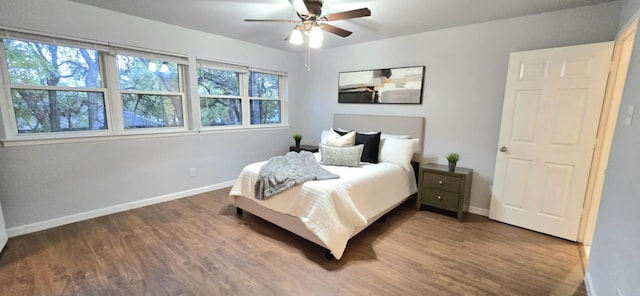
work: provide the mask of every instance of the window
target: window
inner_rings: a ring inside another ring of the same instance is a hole
[[[224,127],[261,127],[278,126],[286,122],[284,92],[285,74],[268,70],[255,70],[245,66],[197,59],[196,77],[188,77],[198,81],[187,83],[188,61],[187,57],[123,47],[116,47],[102,43],[43,36],[28,33],[0,30],[0,83],[3,87],[0,96],[0,136],[4,146],[12,142],[35,143],[48,143],[62,139],[126,136],[217,129]],[[186,85],[197,85],[198,98],[187,98]],[[189,127],[191,113],[199,111],[200,118]]]
[[[181,66],[176,62],[172,62],[127,55],[116,55],[119,78],[120,90],[122,101],[122,116],[125,129],[172,127],[184,127],[183,103],[184,99],[184,93],[181,84]]]
[[[280,75],[250,71],[249,88],[250,104],[251,124],[274,124],[281,123],[281,110],[280,87]]]
[[[203,60],[199,60],[197,69],[198,79],[198,90],[200,102],[201,123],[203,127],[230,126],[273,125],[282,123],[283,100],[281,96],[283,92],[284,75],[257,71],[250,71],[246,67],[210,62]]]
[[[3,39],[4,54],[6,62],[11,100],[15,121],[15,129],[18,134],[31,134],[65,132],[100,130],[107,129],[105,102],[105,89],[103,88],[100,56],[98,51],[85,48],[64,46],[55,44],[9,39]]]
[[[198,91],[200,99],[201,121],[202,126],[215,126],[242,125],[242,99],[240,95],[240,85],[241,73],[237,71],[217,69],[204,67],[197,67],[198,81]]]

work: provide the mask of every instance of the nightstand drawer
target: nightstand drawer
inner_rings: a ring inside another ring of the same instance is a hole
[[[459,193],[461,181],[460,178],[452,176],[448,176],[440,174],[430,173],[425,172],[424,175],[423,186],[440,189],[441,190],[448,191],[456,193]]]
[[[460,194],[436,189],[428,188],[423,188],[424,192],[422,198],[423,203],[445,209],[454,210],[454,211],[458,209]]]

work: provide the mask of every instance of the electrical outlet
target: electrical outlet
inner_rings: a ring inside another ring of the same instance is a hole
[[[195,177],[196,175],[196,168],[190,168],[190,175],[191,177]]]

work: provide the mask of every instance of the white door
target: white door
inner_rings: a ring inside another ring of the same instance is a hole
[[[613,42],[602,43],[511,53],[509,63],[489,217],[495,220],[575,241],[577,236],[585,193],[613,48]]]

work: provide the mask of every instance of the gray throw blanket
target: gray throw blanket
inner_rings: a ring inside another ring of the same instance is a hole
[[[265,164],[260,169],[257,182],[255,186],[256,199],[263,200],[307,181],[314,180],[319,180],[336,179],[341,176],[332,173],[322,167],[313,154],[307,151],[301,151],[300,153],[290,152],[283,156],[274,156]]]

